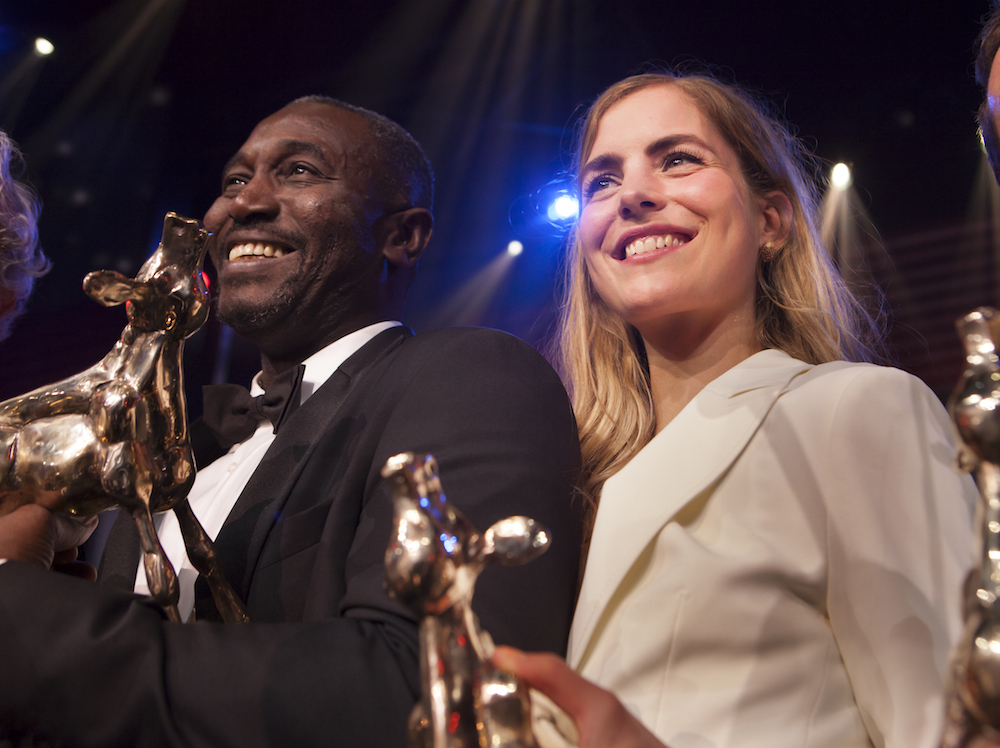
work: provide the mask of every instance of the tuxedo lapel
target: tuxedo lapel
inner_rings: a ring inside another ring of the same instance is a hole
[[[266,539],[317,443],[366,369],[412,334],[407,328],[393,327],[379,334],[344,362],[318,390],[284,424],[229,515],[215,543],[222,570],[242,599],[246,600],[256,562]],[[199,618],[216,616],[207,584],[200,578],[196,584],[196,602]]]
[[[115,517],[101,556],[98,578],[102,584],[127,592],[132,592],[135,584],[138,565],[142,555],[138,530],[131,515],[119,509],[115,511]]]
[[[812,367],[777,351],[765,351],[752,356],[705,387],[675,419],[604,485],[589,552],[589,557],[570,636],[568,659],[570,665],[578,668],[606,606],[637,558],[662,529],[681,509],[712,485],[739,456],[791,379]]]

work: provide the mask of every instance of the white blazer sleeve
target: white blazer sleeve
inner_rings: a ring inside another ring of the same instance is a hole
[[[874,745],[892,748],[937,747],[943,721],[943,692],[951,647],[961,634],[960,584],[973,563],[972,514],[977,495],[972,479],[953,470],[952,432],[948,417],[935,396],[921,381],[899,370],[877,367],[857,367],[836,399],[827,437],[829,475],[822,485],[829,520],[827,530],[829,565],[827,600],[829,618],[864,721]]]

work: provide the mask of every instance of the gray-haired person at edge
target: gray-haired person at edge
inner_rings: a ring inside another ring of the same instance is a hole
[[[47,273],[51,266],[39,245],[38,226],[40,203],[31,187],[17,178],[18,172],[23,166],[23,159],[16,145],[6,133],[0,130],[0,342],[9,337],[13,323],[23,313],[35,279]],[[75,565],[76,547],[84,539],[77,524],[50,520],[46,511],[32,506],[10,519],[0,518],[0,548],[12,534],[20,537],[22,524],[44,530],[52,535],[40,543],[33,543],[24,551],[32,554],[40,564],[48,566],[55,564],[69,573],[92,575],[93,571],[87,567]],[[57,557],[51,541],[66,548]],[[83,530],[87,533],[93,529],[93,522]]]
[[[50,265],[39,246],[37,223],[40,210],[39,202],[30,187],[17,179],[15,175],[22,164],[22,157],[16,146],[6,133],[0,130],[0,342],[8,337],[14,320],[22,314],[36,278],[48,272]]]
[[[53,554],[80,539],[54,538],[50,519],[5,535],[0,520],[0,626],[0,738],[75,746],[405,746],[407,719],[419,692],[417,623],[407,608],[385,595],[383,561],[392,521],[391,496],[379,471],[389,457],[405,450],[435,454],[448,498],[480,529],[510,515],[529,515],[551,529],[551,551],[526,567],[487,570],[478,581],[473,608],[496,642],[564,654],[577,584],[582,526],[580,502],[572,499],[581,464],[573,412],[559,378],[536,351],[508,334],[480,329],[446,329],[416,335],[399,323],[407,287],[431,235],[431,167],[418,143],[401,127],[378,114],[324,97],[300,98],[259,123],[224,169],[221,193],[204,217],[215,238],[209,254],[218,272],[216,313],[261,351],[261,370],[250,387],[258,395],[283,373],[304,364],[299,407],[277,425],[264,421],[240,440],[195,421],[191,429],[199,470],[189,500],[215,544],[224,572],[248,608],[251,624],[222,625],[203,580],[196,580],[170,515],[161,515],[158,531],[180,579],[182,624],[167,623],[162,610],[138,592],[147,588],[133,523],[119,520],[111,531],[97,585],[48,570]]]
[[[661,74],[630,76],[599,95],[583,123],[577,151],[581,214],[570,257],[561,325],[562,361],[580,429],[586,494],[594,501],[589,550],[566,659],[501,649],[493,659],[547,694],[576,720],[582,746],[700,748],[929,748],[940,744],[949,653],[961,634],[961,582],[973,563],[972,512],[977,496],[972,479],[953,470],[952,427],[941,403],[919,379],[878,362],[880,326],[846,288],[818,235],[816,160],[766,109],[741,89],[704,75]]]

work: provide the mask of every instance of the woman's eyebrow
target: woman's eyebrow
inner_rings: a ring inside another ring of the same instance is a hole
[[[590,160],[581,168],[580,173],[581,176],[593,171],[603,171],[618,165],[621,161],[621,157],[616,154],[608,153],[595,157]]]
[[[714,151],[707,143],[697,136],[692,134],[678,134],[663,137],[648,145],[645,149],[645,155],[651,156],[657,153],[685,144],[693,144],[714,154]]]
[[[663,137],[649,144],[644,150],[644,154],[648,157],[660,152],[686,144],[692,144],[712,153],[716,152],[703,140],[694,134],[677,134]],[[617,166],[622,161],[622,157],[614,153],[606,153],[595,157],[586,163],[580,171],[581,176],[594,171],[602,171]]]

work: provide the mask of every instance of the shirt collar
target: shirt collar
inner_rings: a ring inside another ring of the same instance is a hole
[[[400,321],[383,321],[361,328],[342,337],[316,352],[303,361],[305,368],[301,389],[301,402],[305,402],[316,390],[323,385],[342,363],[380,333],[393,327],[402,326]],[[258,372],[252,379],[250,390],[252,396],[262,395],[264,391],[260,384],[260,378],[263,372]]]

